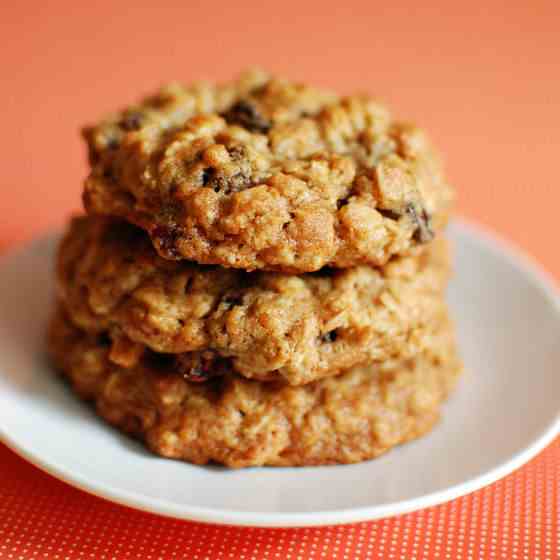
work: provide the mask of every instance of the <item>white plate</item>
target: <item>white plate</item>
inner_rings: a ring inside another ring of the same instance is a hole
[[[429,436],[401,447],[376,460],[355,465],[312,468],[260,468],[232,471],[214,467],[198,467],[151,456],[143,447],[106,426],[51,373],[44,355],[43,333],[52,302],[52,259],[54,239],[40,241],[4,260],[0,270],[0,439],[22,456],[53,475],[88,492],[133,507],[173,517],[236,525],[263,526],[312,526],[368,520],[398,514],[444,502],[489,484],[525,463],[550,442],[559,431],[560,300],[544,274],[525,257],[472,226],[458,225],[451,228],[456,250],[456,274],[448,295],[459,327],[460,345],[468,370],[444,410],[443,420]]]

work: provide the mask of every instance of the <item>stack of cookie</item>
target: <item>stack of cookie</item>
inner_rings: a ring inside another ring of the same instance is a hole
[[[154,453],[199,464],[212,461],[235,467],[258,465],[310,465],[355,462],[375,457],[396,445],[426,433],[437,421],[441,405],[462,369],[444,295],[450,272],[448,248],[441,234],[448,219],[452,197],[436,155],[421,129],[393,119],[385,107],[366,95],[343,97],[253,71],[226,85],[170,85],[144,101],[84,130],[91,168],[83,193],[87,216],[74,218],[61,244],[58,259],[58,308],[49,332],[50,354],[80,396],[93,401],[99,414],[112,424],[143,439]]]

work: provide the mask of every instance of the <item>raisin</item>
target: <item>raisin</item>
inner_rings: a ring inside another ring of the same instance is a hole
[[[228,123],[239,125],[252,132],[267,133],[271,127],[271,122],[261,114],[253,103],[245,100],[240,100],[231,107],[223,116]]]
[[[337,209],[340,209],[345,206],[349,203],[349,197],[344,197],[346,198],[339,199],[337,202]]]
[[[97,342],[100,346],[107,347],[112,345],[112,340],[108,333],[105,332],[100,334],[97,337]]]
[[[232,190],[230,182],[225,176],[221,174],[215,173],[210,181],[209,185],[211,186],[216,193],[223,192],[228,195]]]
[[[224,375],[229,369],[229,362],[225,359],[219,357],[214,353],[210,351],[206,351],[201,353],[190,353],[180,354],[175,357],[175,370],[186,380],[192,382],[204,382],[211,378]]]
[[[241,305],[243,301],[242,296],[238,295],[231,294],[226,296],[222,299],[222,302],[230,308],[233,307]]]
[[[186,280],[184,288],[184,293],[188,295],[192,287],[193,283],[193,277],[191,276]]]
[[[141,128],[144,116],[141,112],[135,111],[126,114],[121,120],[119,124],[122,129],[126,131],[133,131],[138,130]]]
[[[217,193],[221,192],[225,194],[230,194],[233,192],[239,192],[253,185],[251,178],[242,172],[237,173],[231,176],[227,177],[213,168],[208,168],[203,171],[202,178],[203,185],[213,189]]]
[[[202,185],[213,189],[215,193],[222,192],[229,193],[231,189],[230,188],[230,184],[227,178],[222,174],[218,172],[215,168],[210,167],[203,170],[201,179],[202,181]]]
[[[321,341],[324,343],[331,343],[337,340],[338,336],[336,329],[335,329],[328,332],[321,336]]]
[[[202,185],[205,186],[209,183],[213,176],[215,171],[213,168],[205,168],[202,172],[201,179]]]
[[[434,237],[434,233],[431,226],[431,220],[430,216],[424,207],[419,214],[412,203],[407,205],[406,211],[411,217],[417,226],[413,236],[414,240],[419,243],[429,243]]]
[[[389,209],[377,208],[377,210],[380,214],[386,218],[397,221],[401,218],[402,214],[396,211]]]
[[[203,382],[207,380],[210,376],[208,372],[200,368],[194,367],[187,372],[183,372],[183,376],[186,380],[196,382]]]
[[[88,149],[88,162],[89,162],[91,166],[95,166],[101,159],[101,157],[99,153],[93,146],[89,146]]]
[[[309,276],[317,278],[329,278],[333,277],[336,273],[336,269],[332,267],[326,266],[318,270],[311,272],[307,273]]]
[[[175,359],[174,355],[170,354],[155,352],[150,349],[146,349],[144,355],[144,359],[147,366],[151,369],[156,370],[161,373],[170,373],[173,369]]]
[[[114,150],[118,148],[119,146],[119,140],[115,137],[109,137],[106,142],[106,148],[110,150]]]
[[[175,226],[167,225],[162,225],[155,227],[152,231],[152,237],[157,241],[158,247],[165,257],[171,259],[176,259],[180,258],[180,254],[176,246],[177,241],[181,235],[181,229]]]
[[[229,194],[243,190],[252,186],[253,182],[251,176],[252,171],[250,162],[247,158],[247,153],[245,147],[240,145],[226,147],[231,160],[235,164],[232,168],[234,172],[226,174],[223,169],[211,167],[204,168],[200,175],[200,181],[203,186],[211,188],[217,193],[221,192],[225,194]]]

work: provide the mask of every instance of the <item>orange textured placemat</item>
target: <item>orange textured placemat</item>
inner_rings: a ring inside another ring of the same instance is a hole
[[[249,560],[322,560],[383,559],[406,560],[450,559],[457,560],[495,559],[522,560],[535,559],[550,560],[558,558],[560,455],[560,441],[556,441],[528,465],[502,480],[480,491],[440,506],[385,520],[352,525],[312,529],[268,529],[221,527],[168,519],[118,506],[76,490],[39,471],[0,444],[0,559],[112,559],[116,558],[145,559],[187,558],[194,560],[234,559]]]

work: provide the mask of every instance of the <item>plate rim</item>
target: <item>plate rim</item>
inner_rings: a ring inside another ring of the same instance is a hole
[[[536,439],[528,446],[485,473],[444,489],[406,500],[385,504],[346,509],[311,512],[259,512],[228,510],[188,505],[176,505],[157,498],[148,498],[142,495],[99,483],[35,454],[22,442],[11,438],[6,429],[0,424],[0,441],[15,453],[50,476],[99,498],[127,507],[170,518],[229,526],[277,528],[302,527],[314,527],[355,523],[386,518],[438,505],[471,493],[497,481],[511,473],[532,459],[553,441],[560,432],[560,409],[556,416]],[[531,255],[487,227],[462,217],[454,219],[452,227],[495,256],[504,259],[527,277],[537,288],[541,290],[560,314],[560,291],[556,282],[548,271]],[[0,259],[0,271],[41,244],[51,242],[61,232],[52,232],[5,254]]]

